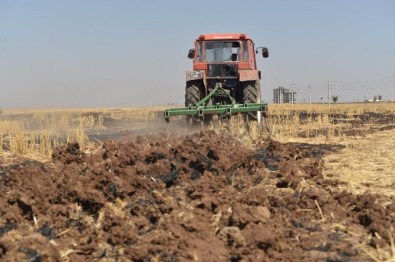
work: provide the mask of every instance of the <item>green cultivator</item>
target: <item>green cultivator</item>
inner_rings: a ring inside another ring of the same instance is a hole
[[[225,118],[230,116],[234,114],[244,113],[245,114],[250,113],[252,117],[256,119],[260,122],[260,115],[266,116],[267,107],[267,103],[250,103],[238,104],[235,99],[231,96],[227,90],[223,89],[221,83],[217,83],[214,89],[205,97],[201,100],[194,106],[179,108],[166,109],[164,113],[165,120],[169,122],[171,116],[189,116],[196,120],[200,120],[202,121],[212,116],[216,115],[220,118]],[[219,98],[223,98],[220,100],[225,101],[227,100],[231,102],[228,104],[217,104],[213,105],[212,101]]]

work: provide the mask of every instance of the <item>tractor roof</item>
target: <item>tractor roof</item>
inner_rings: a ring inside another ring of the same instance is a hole
[[[200,34],[197,40],[236,40],[245,39],[249,39],[248,35],[243,33],[222,33],[218,34]]]

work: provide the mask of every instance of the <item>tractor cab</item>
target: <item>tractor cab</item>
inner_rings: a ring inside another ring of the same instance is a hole
[[[216,83],[221,82],[224,87],[234,91],[239,83],[240,73],[244,75],[246,74],[248,70],[254,70],[257,77],[259,78],[260,72],[257,71],[256,59],[255,54],[257,53],[253,41],[245,34],[207,34],[205,35],[200,35],[195,42],[195,48],[189,50],[188,57],[193,60],[193,70],[196,71],[201,72],[204,76],[206,87],[209,91],[215,87]],[[268,52],[267,48],[262,48],[262,53],[263,57],[268,57]],[[241,80],[243,82],[243,75]]]

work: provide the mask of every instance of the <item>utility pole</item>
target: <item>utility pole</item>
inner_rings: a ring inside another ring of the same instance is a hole
[[[331,87],[331,81],[328,81],[328,106],[330,106],[330,101]]]
[[[290,84],[291,98],[291,102],[293,105],[295,101],[294,94],[295,84]]]
[[[291,107],[293,111],[294,97],[294,91],[293,93],[294,88],[294,84],[290,84],[290,88],[291,102]]]
[[[309,104],[311,107],[312,99],[312,88],[310,83],[308,87],[309,91]]]

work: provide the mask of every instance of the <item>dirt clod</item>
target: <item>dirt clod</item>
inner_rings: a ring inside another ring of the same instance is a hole
[[[172,138],[162,135],[139,137],[134,141],[106,141],[101,148],[90,154],[82,152],[76,143],[54,149],[52,156],[53,162],[47,166],[37,162],[1,166],[0,180],[0,260],[16,259],[33,261],[58,260],[67,258],[71,261],[86,261],[99,259],[145,261],[361,261],[367,258],[358,248],[361,235],[370,235],[372,245],[389,244],[388,231],[395,223],[394,204],[380,205],[389,201],[378,195],[366,194],[357,196],[350,193],[336,190],[339,182],[324,178],[322,174],[323,166],[322,156],[327,152],[337,150],[336,146],[328,145],[284,144],[273,141],[259,141],[257,148],[248,147],[229,134],[207,131],[179,138]]]

